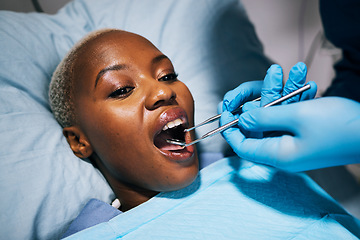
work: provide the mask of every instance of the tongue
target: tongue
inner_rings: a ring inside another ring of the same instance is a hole
[[[166,139],[173,139],[173,137],[169,134],[166,132],[162,131],[160,134],[155,137],[154,142],[155,146],[160,149],[163,150],[173,151],[178,150],[183,150],[184,148],[182,146],[171,144],[166,141]]]

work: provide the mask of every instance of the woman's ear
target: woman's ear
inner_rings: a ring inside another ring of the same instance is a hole
[[[93,152],[92,146],[91,145],[84,133],[76,126],[70,126],[72,127],[67,127],[63,128],[63,134],[66,138],[68,143],[69,143],[70,147],[75,155],[80,158],[87,158],[91,156]]]

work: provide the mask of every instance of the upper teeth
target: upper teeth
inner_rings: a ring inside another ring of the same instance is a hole
[[[169,122],[164,126],[162,130],[165,131],[170,128],[173,128],[182,124],[184,122],[180,119],[176,119],[176,120]]]

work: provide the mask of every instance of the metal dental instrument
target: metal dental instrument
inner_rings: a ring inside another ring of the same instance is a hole
[[[166,141],[171,144],[178,145],[179,145],[185,148],[186,147],[197,143],[207,138],[223,131],[237,124],[239,120],[237,119],[236,119],[224,125],[205,134],[200,138],[193,141],[187,144],[184,142],[180,140],[176,139],[167,139]],[[265,108],[275,105],[284,101],[305,91],[311,88],[310,84],[307,84],[302,87],[274,101],[263,106]],[[212,118],[219,119],[218,115],[217,115]],[[207,123],[212,122],[207,120]],[[253,100],[254,101],[257,99]]]
[[[186,132],[187,132],[199,127],[212,122],[220,118],[221,116],[221,114],[217,114],[219,115],[216,115],[212,117],[211,117],[204,121],[190,128],[183,130]],[[234,114],[239,111],[240,111],[240,110],[243,106],[242,104],[240,107],[232,112]],[[260,97],[259,97],[255,99],[250,101],[251,102],[258,101],[262,98]]]

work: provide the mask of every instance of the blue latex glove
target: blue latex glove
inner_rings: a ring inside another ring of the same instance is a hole
[[[289,77],[283,88],[283,73],[281,67],[275,64],[268,69],[264,82],[260,81],[249,82],[242,84],[234,90],[230,91],[224,96],[222,109],[225,111],[220,121],[222,125],[239,117],[238,115],[233,116],[230,112],[236,109],[243,103],[260,95],[261,91],[261,102],[249,102],[243,105],[243,112],[249,111],[249,110],[263,106],[301,87],[305,84],[307,69],[304,63],[299,62],[290,70]],[[239,144],[243,139],[252,138],[263,138],[263,131],[247,131],[243,128],[241,129],[234,127],[224,132],[223,136],[238,155],[243,157],[244,154],[238,151]],[[309,82],[311,89],[303,93],[285,101],[280,105],[284,105],[293,102],[301,101],[314,98],[316,94],[317,85],[313,82]]]
[[[269,165],[283,169],[293,171],[301,171],[326,167],[356,163],[360,163],[360,104],[354,101],[348,99],[335,97],[326,97],[302,102],[279,106],[275,106],[267,108],[257,108],[246,112],[241,115],[239,119],[239,124],[240,128],[248,131],[285,131],[291,134],[277,137],[271,137],[259,139],[247,138],[236,128],[229,129],[222,134],[239,156],[252,161]],[[228,122],[235,118],[228,112],[224,112],[221,119],[222,122]]]
[[[279,65],[275,64],[269,68],[265,77],[264,81],[256,81],[243,83],[235,89],[225,94],[223,101],[222,109],[231,112],[238,108],[241,104],[245,103],[242,109],[244,112],[267,104],[302,87],[305,83],[306,79],[307,69],[305,64],[299,61],[290,71],[289,78],[286,82],[283,88],[283,74],[282,69]],[[299,95],[295,96],[281,103],[283,105],[293,102],[301,101],[314,98],[315,97],[317,88],[315,82],[309,82],[312,88]],[[248,132],[243,129],[241,133],[246,137],[259,138],[263,137],[263,132]],[[260,96],[261,93],[261,102],[246,102]],[[235,142],[228,142],[232,146],[236,146],[236,139]],[[228,122],[220,121],[221,125]],[[234,119],[240,117],[236,115],[232,118]],[[238,133],[240,131],[237,127]]]
[[[289,78],[286,82],[283,88],[283,74],[282,69],[279,65],[275,64],[269,68],[265,77],[264,81],[259,81],[245,82],[238,87],[226,93],[223,99],[223,105],[222,109],[228,111],[233,111],[243,104],[243,111],[246,111],[256,107],[263,106],[275,100],[296,90],[304,85],[306,80],[307,69],[305,64],[299,61],[290,71]],[[312,88],[299,95],[295,96],[281,103],[282,105],[290,103],[315,98],[317,88],[315,82],[309,82]],[[247,102],[259,96],[261,92],[261,102]]]

